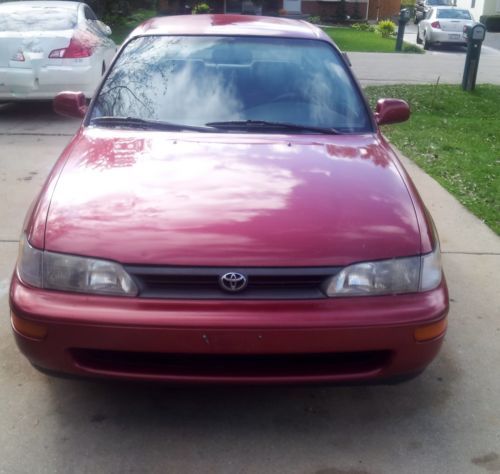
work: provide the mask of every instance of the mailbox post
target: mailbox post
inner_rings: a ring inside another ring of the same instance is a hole
[[[401,9],[398,22],[398,31],[395,50],[400,51],[402,50],[403,38],[406,25],[409,21],[411,16],[411,12],[410,9]]]
[[[463,90],[468,91],[472,91],[475,87],[478,68],[482,43],[485,37],[486,27],[480,23],[473,26],[464,26],[464,35],[467,40],[467,50],[462,85]]]

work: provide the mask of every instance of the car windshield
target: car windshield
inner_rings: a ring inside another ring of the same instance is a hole
[[[72,29],[76,26],[77,18],[76,9],[72,8],[64,8],[49,6],[24,6],[19,4],[14,6],[9,5],[4,7],[0,6],[0,32],[20,32],[43,31],[56,31]]]
[[[442,19],[454,19],[467,20],[471,20],[471,16],[468,10],[450,9],[438,9],[437,14],[437,18]]]
[[[247,125],[253,130],[260,130],[272,124],[294,125],[294,133],[300,133],[300,126],[333,129],[337,132],[350,133],[373,131],[367,108],[339,53],[328,43],[316,40],[260,37],[208,37],[152,36],[133,39],[123,50],[96,98],[91,115],[91,121],[104,123],[103,117],[129,119],[131,126],[141,123],[136,119],[199,127],[210,126],[218,130]]]

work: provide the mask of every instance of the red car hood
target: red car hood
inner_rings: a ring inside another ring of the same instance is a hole
[[[312,136],[289,137],[221,134],[169,134],[154,132],[109,131],[88,128],[82,130],[68,151],[69,156],[53,193],[47,220],[45,246],[47,250],[111,259],[125,263],[208,266],[305,266],[344,265],[350,262],[419,254],[421,247],[420,235],[412,199],[394,161],[393,153],[374,135],[326,137]]]

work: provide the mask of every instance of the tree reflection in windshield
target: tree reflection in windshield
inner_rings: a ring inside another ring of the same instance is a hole
[[[92,112],[92,118],[103,116],[131,117],[197,126],[202,126],[209,122],[255,120],[293,123],[308,126],[336,128],[344,132],[370,131],[370,122],[364,105],[338,54],[326,42],[310,40],[274,38],[184,37],[151,36],[134,39],[122,52],[100,92]]]

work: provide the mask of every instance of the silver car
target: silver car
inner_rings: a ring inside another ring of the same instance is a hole
[[[83,3],[66,1],[18,1],[14,2],[0,3],[0,101],[37,100],[53,99],[61,90],[82,90],[87,97],[91,97],[104,72],[111,62],[117,49],[116,44],[110,39],[111,29],[99,20],[89,6]]]
[[[417,0],[415,7],[415,16],[414,23],[417,24],[425,18],[431,8],[435,6],[456,6],[456,0]]]
[[[428,13],[425,19],[419,22],[417,34],[417,44],[423,44],[425,50],[429,49],[436,44],[465,44],[466,40],[464,33],[464,26],[469,25],[473,25],[475,22],[470,11],[466,9],[461,9],[453,7],[432,7]]]

